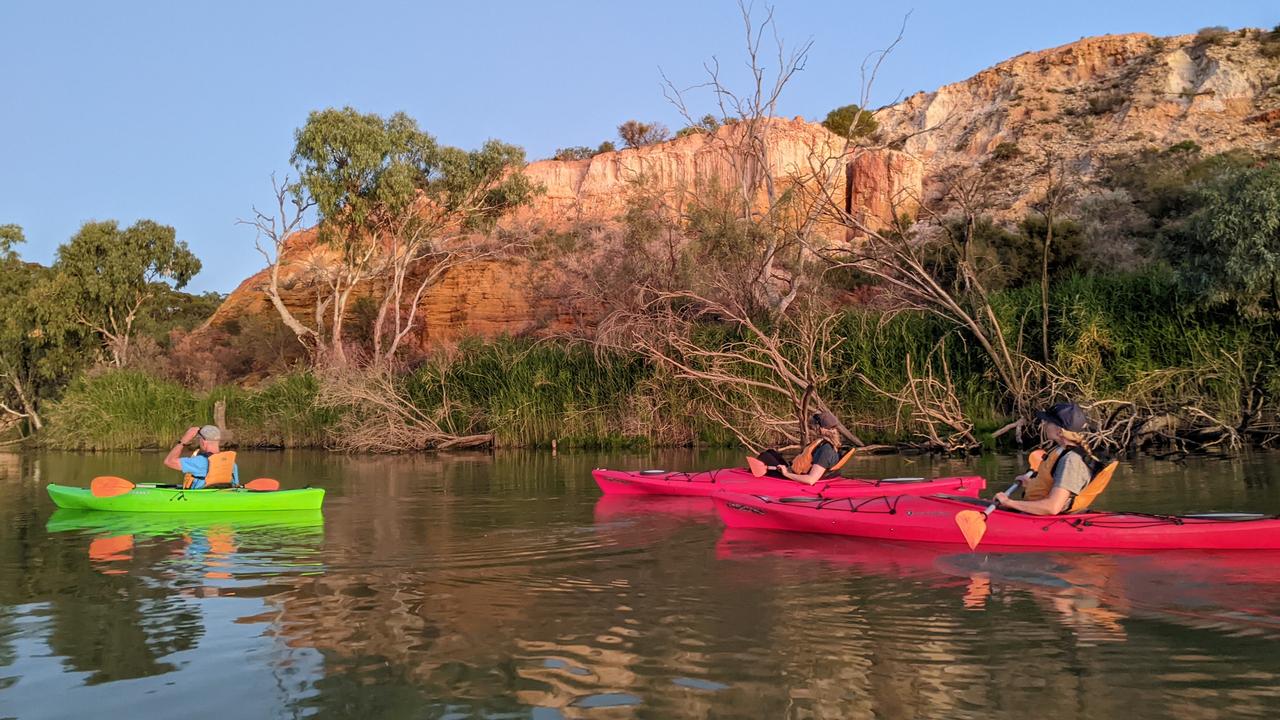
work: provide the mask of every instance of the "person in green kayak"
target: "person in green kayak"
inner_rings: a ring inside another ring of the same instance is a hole
[[[779,477],[811,485],[823,479],[829,471],[837,471],[843,462],[838,449],[841,439],[838,420],[832,412],[814,413],[809,420],[810,428],[817,432],[818,438],[812,442],[795,458],[788,464],[778,451],[771,449],[763,451],[757,458],[767,466]]]
[[[1088,461],[1095,459],[1082,434],[1089,423],[1084,412],[1076,403],[1059,403],[1044,411],[1034,413],[1041,422],[1043,436],[1054,446],[1035,469],[1018,477],[1024,488],[1023,499],[1012,499],[1004,492],[996,493],[995,500],[1003,507],[1037,515],[1055,515],[1071,510],[1074,499],[1084,491],[1094,477]]]
[[[194,489],[228,485],[234,487],[240,487],[238,471],[234,452],[225,452],[220,450],[221,432],[216,425],[206,425],[202,427],[190,427],[168,453],[164,460],[164,466],[184,473],[183,489]],[[183,457],[183,449],[196,438],[199,442],[197,452],[190,457]]]

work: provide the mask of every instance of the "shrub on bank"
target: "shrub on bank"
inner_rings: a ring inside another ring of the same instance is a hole
[[[316,379],[308,373],[286,374],[259,388],[248,390],[225,385],[207,393],[196,393],[174,382],[131,369],[89,371],[76,378],[48,413],[47,426],[38,440],[48,447],[71,450],[168,449],[188,426],[213,422],[215,402],[225,400],[231,442],[238,447],[313,447],[325,445],[335,412],[315,407]]]

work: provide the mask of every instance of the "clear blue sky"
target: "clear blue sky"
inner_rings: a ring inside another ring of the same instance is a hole
[[[522,145],[535,160],[562,146],[598,144],[625,118],[656,119],[679,128],[679,117],[661,95],[659,66],[678,82],[698,82],[703,61],[716,54],[728,68],[742,61],[742,33],[737,7],[731,0],[616,2],[243,2],[238,0],[171,2],[0,2],[0,223],[16,222],[27,230],[25,258],[44,263],[88,219],[151,220],[173,225],[205,263],[190,289],[228,291],[261,265],[250,230],[234,223],[270,197],[269,175],[287,171],[293,131],[312,109],[349,105],[366,112],[406,111],[443,142],[470,148],[491,137]],[[810,61],[783,99],[781,114],[815,118],[857,97],[861,57],[892,39],[906,9],[914,9],[904,40],[881,74],[872,105],[962,79],[1013,55],[1103,33],[1181,34],[1211,25],[1272,27],[1280,22],[1280,5],[1271,0],[1228,2],[1073,0],[1059,3],[922,1],[911,4],[838,0],[830,2],[778,2],[776,16],[782,36],[793,43],[813,39]]]

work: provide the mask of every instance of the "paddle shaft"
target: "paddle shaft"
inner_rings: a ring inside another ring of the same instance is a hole
[[[992,501],[981,513],[988,518],[994,510],[999,506],[998,502]],[[1023,481],[1016,481],[1007,488],[1004,494],[1009,495],[1016,491],[1021,485]]]

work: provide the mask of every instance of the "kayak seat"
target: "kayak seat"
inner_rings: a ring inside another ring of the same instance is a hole
[[[1107,487],[1119,463],[1113,460],[1095,475],[1084,489],[1073,499],[1070,512],[1075,513],[1087,511],[1090,506]]]

